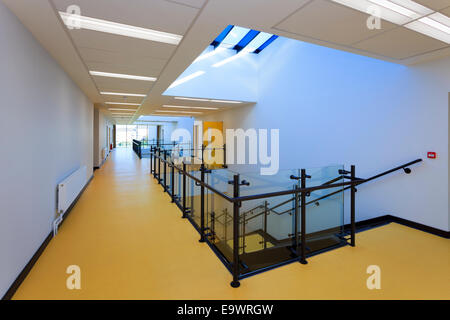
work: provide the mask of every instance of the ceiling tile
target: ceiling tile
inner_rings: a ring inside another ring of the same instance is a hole
[[[450,0],[413,0],[416,2],[423,5],[424,6],[434,10],[440,10],[446,7],[450,6]]]
[[[441,13],[449,17],[450,17],[450,5],[449,7],[442,10],[441,9]]]
[[[175,3],[177,3],[193,7],[197,8],[201,8],[206,1],[207,0],[165,0],[167,1]]]
[[[385,56],[397,59],[404,59],[439,49],[447,47],[449,46],[445,43],[440,41],[402,27],[399,27],[395,29],[353,45],[353,47],[359,49]]]
[[[377,34],[381,32],[395,28],[396,26],[390,22],[382,21],[382,29],[378,30],[371,30],[367,28],[367,20],[369,16],[363,13],[341,5],[323,0],[316,0],[303,8],[276,26],[276,28],[285,31],[321,40],[344,45],[349,45],[356,42]]]
[[[143,76],[156,77],[159,75],[167,61],[166,59],[156,59],[139,55],[134,55],[127,52],[120,53],[88,48],[79,48],[80,55],[90,70],[116,73],[120,73]]]
[[[100,91],[113,92],[121,92],[143,94],[147,94],[153,85],[153,82],[124,79],[114,78],[105,77],[93,76],[95,82]]]
[[[125,98],[121,96],[116,96],[102,95],[104,103],[105,102],[112,102],[131,103],[142,103],[144,98],[145,97],[127,97]]]
[[[66,0],[53,0],[57,9],[66,12],[68,7],[75,4],[81,8],[81,15],[130,25],[183,35],[185,34],[198,12],[198,9],[168,1],[162,0]]]

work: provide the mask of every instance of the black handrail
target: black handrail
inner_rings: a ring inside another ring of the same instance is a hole
[[[355,180],[355,184],[357,185],[365,183],[381,177],[388,174],[399,170],[404,169],[412,165],[424,161],[421,159],[417,159],[415,160],[387,171],[381,173],[366,179],[359,179]],[[342,192],[351,188],[351,186],[347,187],[328,194],[321,197],[305,203],[305,205],[315,204],[324,199]],[[295,195],[293,198],[282,202],[267,210],[269,212],[274,211],[272,210],[280,206],[295,200]],[[323,186],[327,185],[330,186],[330,182],[334,182],[343,178],[342,176],[341,176],[324,183]],[[278,215],[282,215],[289,212],[291,212],[295,209],[289,209],[280,213],[274,212]],[[265,213],[263,212],[251,217],[246,220],[247,221],[251,220]],[[251,211],[259,207],[259,206],[249,211]]]

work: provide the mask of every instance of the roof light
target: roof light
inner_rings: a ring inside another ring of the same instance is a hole
[[[234,26],[228,34],[224,39],[220,45],[221,47],[232,48],[239,43],[244,36],[247,35],[250,30],[250,29],[237,26]]]
[[[268,40],[272,37],[272,34],[261,32],[249,43],[245,49],[252,52],[259,48],[262,45]]]
[[[123,74],[111,73],[95,71],[90,71],[90,74],[94,76],[110,77],[115,78],[130,79],[134,80],[151,81],[155,81],[158,79],[154,77],[149,77],[130,75]]]
[[[114,108],[109,108],[110,111],[132,111],[134,112],[138,110],[139,109],[130,109]]]
[[[85,29],[130,37],[153,41],[166,43],[176,45],[178,45],[182,38],[182,36],[174,34],[148,29],[133,26],[89,17],[77,15],[75,15],[60,11],[59,13],[63,21],[68,27]]]

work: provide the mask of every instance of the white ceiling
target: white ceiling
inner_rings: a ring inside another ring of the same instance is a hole
[[[147,115],[160,108],[164,104],[181,104],[176,100],[162,94],[228,24],[234,24],[270,33],[402,64],[413,64],[450,55],[450,45],[383,20],[381,30],[370,30],[364,26],[369,15],[327,0],[130,0],[2,0],[52,55],[93,102],[109,115],[105,102],[143,103],[132,120],[136,119],[141,115]],[[66,11],[69,5],[78,5],[81,9],[81,15],[181,35],[183,39],[178,46],[87,30],[68,30],[58,15],[58,11]],[[156,82],[90,76],[89,70],[145,76],[159,78]],[[450,0],[415,0],[415,1],[450,17]],[[100,95],[101,91],[147,94],[146,98]],[[227,104],[183,101],[183,105],[198,106],[231,107]],[[107,107],[127,108],[119,105]]]

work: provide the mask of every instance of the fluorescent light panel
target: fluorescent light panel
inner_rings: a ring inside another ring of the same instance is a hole
[[[122,108],[124,109],[120,108],[107,108],[111,111],[130,111],[134,112],[138,110],[139,109],[128,109]]]
[[[214,99],[209,101],[212,101],[210,102],[223,103],[238,104],[239,104],[243,103],[239,101],[223,100],[218,100]]]
[[[399,25],[402,25],[425,15],[432,13],[433,11],[421,5],[410,0],[331,0],[333,1],[365,13],[368,13],[368,9],[375,6],[380,10],[380,18]]]
[[[434,25],[434,21],[427,17],[412,22],[404,26],[407,28],[426,35],[428,36],[444,42],[448,44],[450,44],[450,33],[448,33],[441,31],[441,30],[434,27],[431,25]]]
[[[224,103],[237,104],[244,103],[240,101],[226,100],[209,99],[199,98],[180,97],[179,97],[174,97],[174,99],[181,100],[195,101],[206,102],[211,102]]]
[[[132,75],[120,74],[115,73],[111,73],[95,71],[90,71],[90,74],[94,76],[108,77],[126,79],[137,80],[148,81],[152,81],[152,82],[157,80],[157,78],[153,77],[148,77]]]
[[[146,97],[146,95],[144,94],[139,94],[125,93],[109,92],[100,92],[100,94],[105,95],[114,95],[123,96],[140,97]]]
[[[130,103],[114,102],[105,102],[105,104],[114,105],[128,105],[139,106],[142,104],[134,103]]]
[[[347,6],[362,12],[367,13],[369,8],[374,5],[378,7],[380,11],[380,18],[385,20],[405,27],[428,36],[447,43],[450,43],[450,18],[442,14],[436,12],[426,7],[411,0],[331,0],[337,3]]]
[[[172,113],[189,114],[202,114],[202,112],[185,111],[177,111],[161,110],[157,110],[154,112],[167,113]]]
[[[78,28],[113,34],[147,40],[165,43],[169,44],[178,45],[182,38],[182,36],[170,33],[163,32],[124,24],[78,15],[74,15],[60,11],[59,13],[64,23],[71,28]]]
[[[196,109],[213,110],[217,110],[220,108],[206,107],[200,107],[184,106],[168,105],[163,105],[163,107],[168,108],[174,108],[191,109]]]

